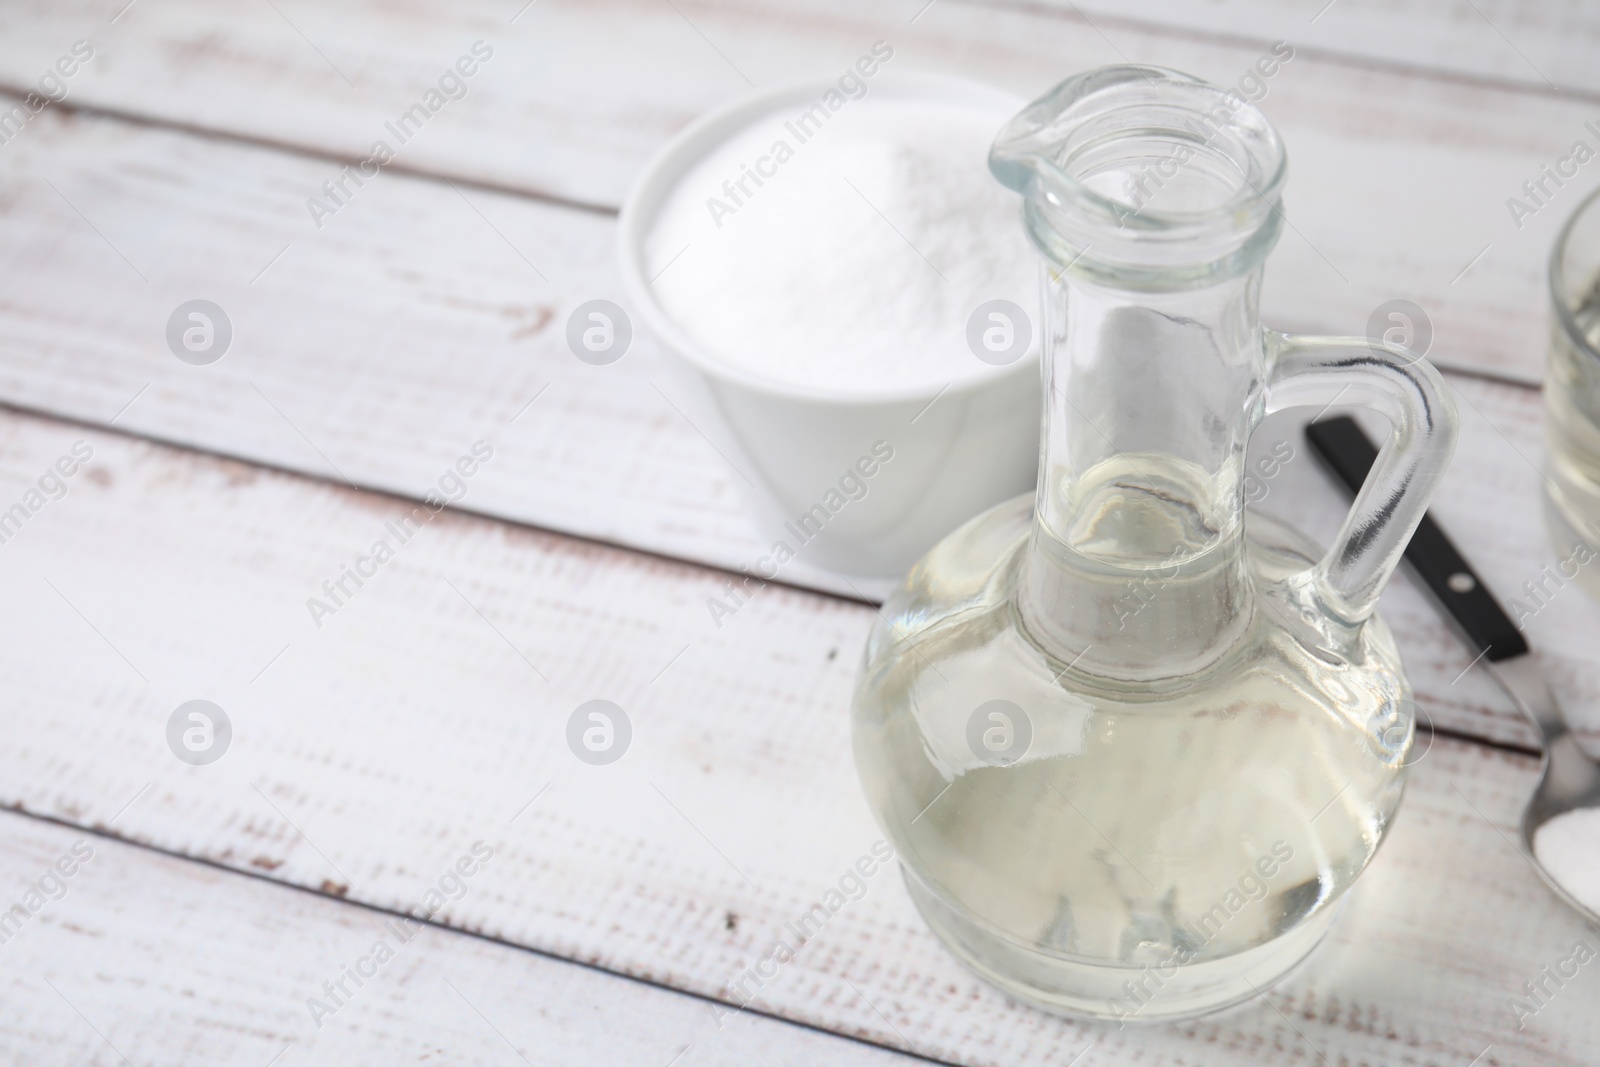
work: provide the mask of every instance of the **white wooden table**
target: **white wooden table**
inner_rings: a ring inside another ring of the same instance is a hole
[[[671,406],[655,343],[641,332],[621,363],[589,367],[566,349],[565,319],[585,299],[620,299],[613,214],[641,161],[687,120],[752,86],[839,67],[882,38],[902,68],[959,71],[1029,96],[1091,64],[1148,60],[1231,82],[1277,38],[1297,49],[1262,103],[1290,146],[1289,228],[1269,267],[1266,310],[1273,325],[1358,334],[1383,300],[1409,298],[1428,310],[1464,423],[1456,465],[1434,511],[1504,596],[1550,559],[1539,517],[1543,262],[1557,225],[1600,174],[1596,162],[1518,230],[1504,202],[1600,118],[1600,9],[1491,0],[1134,0],[881,0],[461,0],[426,5],[385,0],[13,0],[0,11],[0,87],[10,108],[80,39],[94,55],[62,80],[69,95],[0,134],[0,512],[19,502],[78,440],[94,454],[0,544],[0,652],[8,743],[0,747],[0,907],[23,906],[0,931],[1,1046],[6,1062],[94,1064],[884,1064],[917,1057],[959,1064],[1593,1064],[1600,1059],[1600,974],[1583,971],[1519,1028],[1508,1001],[1593,931],[1557,904],[1509,842],[1537,764],[1530,734],[1402,574],[1384,600],[1434,731],[1392,835],[1325,946],[1294,978],[1250,1006],[1186,1025],[1120,1030],[1053,1018],[1011,1004],[945,955],[887,872],[737,1012],[739,977],[877,839],[848,759],[847,695],[873,610],[815,574],[767,591],[717,630],[703,604],[757,547],[728,466]],[[1570,588],[1528,623],[1561,697],[1586,740],[1600,742],[1600,608]],[[494,53],[388,167],[317,228],[305,206],[479,39]],[[466,490],[318,626],[305,607],[480,439],[494,448]],[[1255,440],[1297,448],[1263,505],[1326,537],[1344,504],[1306,457],[1293,419],[1275,419]],[[616,701],[635,726],[629,755],[609,767],[580,764],[563,742],[568,714],[590,698]],[[235,334],[221,362],[192,367],[167,349],[168,316],[196,297],[223,307]],[[234,737],[220,762],[190,767],[167,748],[168,717],[191,698],[225,708]],[[453,899],[415,931],[395,924],[443,881]]]

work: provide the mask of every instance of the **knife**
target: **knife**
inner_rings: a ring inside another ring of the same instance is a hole
[[[1485,663],[1491,675],[1542,735],[1545,751],[1552,752],[1567,733],[1566,722],[1524,636],[1450,538],[1429,515],[1424,515],[1403,554],[1463,641],[1476,656],[1472,664]],[[1352,494],[1359,490],[1376,458],[1378,451],[1353,418],[1339,416],[1311,422],[1304,430],[1309,444],[1329,470]]]

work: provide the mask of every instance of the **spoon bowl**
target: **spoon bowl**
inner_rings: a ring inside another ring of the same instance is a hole
[[[1539,780],[1525,807],[1520,828],[1523,847],[1542,877],[1563,900],[1593,923],[1600,924],[1599,902],[1581,900],[1549,871],[1535,847],[1540,829],[1558,817],[1577,811],[1593,810],[1597,836],[1600,836],[1600,766],[1577,743],[1532,655],[1526,654],[1491,666],[1491,672],[1539,733],[1544,751]]]

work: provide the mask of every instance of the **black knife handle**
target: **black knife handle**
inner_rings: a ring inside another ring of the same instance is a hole
[[[1530,650],[1522,634],[1442,529],[1425,513],[1405,550],[1405,558],[1474,648],[1490,661],[1501,661],[1525,654]],[[1377,456],[1376,448],[1352,418],[1340,416],[1309,423],[1304,431],[1311,446],[1352,494],[1359,490]]]

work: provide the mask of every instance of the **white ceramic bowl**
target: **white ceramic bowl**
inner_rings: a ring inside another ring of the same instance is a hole
[[[684,330],[655,297],[645,266],[645,244],[661,207],[682,177],[727,138],[776,110],[815,101],[835,82],[816,78],[754,93],[702,117],[677,135],[645,166],[619,217],[622,272],[628,298],[673,361],[678,396],[690,405],[685,413],[755,487],[749,495],[763,534],[809,563],[850,576],[879,578],[900,576],[938,540],[976,513],[1034,487],[1039,448],[1040,396],[1037,324],[1029,351],[1018,362],[944,388],[918,387],[856,395],[768,380],[717,357]],[[965,80],[933,76],[890,76],[885,71],[871,82],[871,93],[896,98],[994,107],[999,123],[1024,103],[1007,93]],[[781,570],[782,550],[749,562],[752,572],[769,579]],[[1031,300],[1024,308],[1036,325],[1037,309]]]

